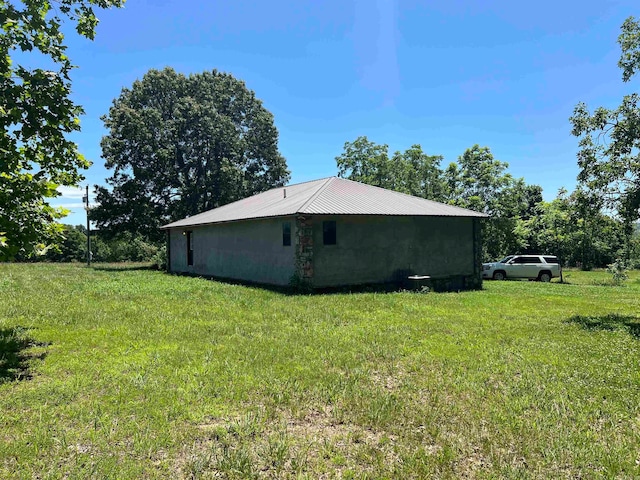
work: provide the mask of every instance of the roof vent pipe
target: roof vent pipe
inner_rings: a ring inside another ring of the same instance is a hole
[[[283,196],[284,194],[283,198],[286,198],[287,197],[286,190],[287,189],[283,189]]]

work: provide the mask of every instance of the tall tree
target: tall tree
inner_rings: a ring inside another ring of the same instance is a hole
[[[627,220],[628,233],[632,233],[631,222],[640,217],[640,95],[634,93],[623,97],[621,105],[614,109],[599,107],[591,114],[585,104],[581,103],[576,106],[571,118],[573,135],[579,138],[578,164],[580,168],[579,181],[586,187],[607,200],[609,206],[615,207],[620,215]],[[622,80],[628,83],[640,68],[640,23],[630,16],[622,25],[618,42],[621,48],[621,56],[617,65],[622,69]]]
[[[517,253],[528,249],[527,232],[522,221],[535,214],[535,205],[542,200],[541,187],[534,185],[526,185],[523,179],[515,179],[507,172],[508,164],[495,159],[489,148],[475,145],[468,149],[458,158],[458,162],[450,164],[445,173],[446,180],[449,187],[450,203],[462,207],[488,214],[491,217],[484,222],[483,233],[483,255],[485,259],[494,259],[510,253]]]
[[[449,168],[447,172],[449,183],[453,187],[451,193],[452,203],[467,208],[472,208],[488,214],[501,213],[501,198],[504,190],[512,185],[514,181],[513,177],[507,172],[508,163],[496,160],[488,147],[481,147],[477,144],[467,150],[459,157],[457,166]]]
[[[102,149],[106,167],[114,171],[107,181],[111,188],[96,187],[99,206],[92,211],[92,217],[104,233],[117,234],[125,232],[142,235],[148,239],[160,239],[158,227],[165,223],[202,212],[285,183],[289,178],[285,160],[277,149],[278,134],[272,116],[243,82],[226,73],[214,71],[186,76],[167,68],[161,71],[151,70],[116,98],[107,115],[102,118],[109,133],[102,139]]]
[[[396,151],[390,159],[387,145],[379,145],[369,140],[364,135],[351,142],[346,142],[344,146],[344,152],[336,158],[339,176],[344,178],[433,200],[444,201],[446,197],[446,185],[443,172],[440,167],[443,156],[432,156],[425,153],[420,145],[416,144],[403,152]]]
[[[335,158],[338,169],[338,176],[355,181],[385,188],[390,183],[395,183],[395,179],[391,178],[390,166],[388,152],[388,144],[379,145],[371,141],[365,136],[361,136],[352,142],[345,142],[344,147],[344,152]]]
[[[601,213],[601,199],[595,198],[590,192],[579,189],[570,194],[562,188],[554,201],[539,203],[537,207],[538,213],[525,222],[530,235],[530,246],[537,252],[557,254],[564,265],[579,266],[586,270],[596,267],[602,267],[613,262],[623,245],[623,222]]]
[[[50,244],[58,239],[63,227],[55,221],[65,214],[64,210],[51,207],[45,198],[57,196],[56,186],[61,185],[74,186],[83,178],[77,170],[89,167],[89,163],[78,151],[77,146],[67,138],[68,133],[79,130],[79,119],[82,109],[69,98],[71,83],[69,75],[73,65],[67,56],[61,26],[65,17],[75,23],[78,34],[93,40],[98,21],[93,10],[94,6],[105,8],[122,6],[125,0],[61,0],[54,6],[47,0],[10,1],[0,0],[0,23],[2,30],[0,37],[0,159],[0,260],[5,260],[37,251],[44,252]],[[39,68],[24,66],[32,63],[43,65]],[[16,55],[23,64],[13,62]]]
[[[537,214],[537,206],[542,200],[542,188],[537,185],[527,185],[522,178],[515,179],[507,171],[509,164],[495,159],[489,148],[475,145],[458,157],[458,162],[450,164],[444,174],[449,190],[449,203],[488,214],[489,218],[483,222],[483,258],[488,259],[495,259],[508,254],[525,252],[530,249],[530,234],[526,221]]]
[[[419,144],[415,144],[403,152],[396,152],[391,160],[399,172],[399,176],[401,179],[401,190],[408,194],[428,199],[442,202],[446,201],[448,194],[447,186],[445,180],[444,173],[440,167],[443,157],[440,155],[429,155],[424,152]]]

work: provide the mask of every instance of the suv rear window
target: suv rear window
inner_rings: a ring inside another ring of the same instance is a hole
[[[545,256],[543,257],[546,263],[553,264],[559,264],[558,258],[554,256]]]
[[[541,263],[539,257],[529,256],[522,256],[514,259],[513,263],[518,264],[534,264]]]

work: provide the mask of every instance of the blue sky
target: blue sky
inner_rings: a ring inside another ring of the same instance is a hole
[[[99,12],[100,23],[93,43],[69,32],[67,38],[69,58],[78,66],[73,75],[73,98],[86,109],[81,132],[73,136],[83,154],[94,162],[83,185],[104,184],[109,174],[101,158],[100,139],[105,133],[101,119],[118,93],[152,68],[172,67],[185,74],[213,69],[228,72],[245,81],[274,115],[280,135],[279,147],[287,162],[294,183],[337,174],[335,159],[345,143],[365,134],[372,141],[388,144],[392,152],[419,143],[428,154],[445,156],[444,167],[475,143],[490,147],[496,159],[509,162],[511,174],[543,187],[545,199],[552,200],[560,187],[575,188],[577,139],[570,135],[569,115],[580,100],[591,106],[616,106],[623,95],[634,90],[635,82],[623,84],[617,64],[619,27],[627,16],[640,14],[636,1],[560,2],[367,0],[285,1],[128,0],[124,9]],[[66,189],[53,203],[73,208],[64,223],[85,223],[78,190]]]

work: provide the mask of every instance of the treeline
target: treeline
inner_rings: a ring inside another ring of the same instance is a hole
[[[152,262],[161,266],[164,260],[165,247],[163,245],[144,240],[141,236],[128,233],[124,233],[117,236],[109,236],[103,235],[98,231],[92,231],[90,236],[91,244],[91,261],[96,262]],[[74,226],[64,225],[64,239],[55,246],[48,249],[44,256],[36,259],[40,261],[65,262],[85,262],[87,258],[87,229],[81,225]]]
[[[515,178],[508,171],[508,164],[495,159],[489,148],[475,145],[465,151],[456,161],[443,166],[444,158],[439,155],[429,155],[417,144],[402,152],[389,153],[388,145],[374,143],[366,137],[359,137],[355,141],[345,143],[343,153],[336,158],[339,176],[353,180],[485,213],[491,216],[483,222],[483,260],[499,259],[509,254],[546,253],[558,255],[565,266],[575,266],[585,269],[604,267],[615,262],[619,258],[629,259],[629,267],[640,268],[640,234],[637,224],[631,224],[616,216],[603,213],[603,201],[582,188],[571,192],[561,189],[553,201],[543,201],[542,186],[529,184],[522,178]],[[166,253],[161,240],[151,239],[138,233],[111,231],[107,229],[91,233],[91,252],[93,262],[153,262],[162,266]],[[60,262],[86,261],[86,228],[81,225],[76,226],[64,225],[64,241],[46,252],[44,260]]]
[[[509,254],[526,253],[548,253],[558,255],[564,264],[588,269],[607,266],[619,258],[631,259],[632,266],[640,266],[640,240],[638,232],[631,223],[604,213],[602,200],[585,190],[578,189],[570,194],[562,188],[553,201],[543,201],[541,186],[527,184],[523,178],[515,178],[507,172],[508,164],[495,159],[489,148],[476,145],[466,150],[457,160],[443,168],[443,156],[426,154],[420,145],[414,145],[403,152],[398,151],[390,155],[387,145],[376,144],[365,137],[359,137],[355,141],[345,143],[343,153],[336,158],[339,176],[377,186],[486,213],[491,217],[483,222],[483,256],[485,260],[497,259]]]
[[[387,145],[374,143],[366,137],[359,137],[355,141],[345,143],[343,153],[336,158],[339,176],[353,180],[485,213],[491,217],[483,221],[483,260],[495,260],[510,254],[545,253],[558,255],[565,266],[575,266],[585,269],[604,267],[615,262],[619,258],[627,259],[629,267],[640,268],[640,233],[637,225],[623,221],[620,217],[604,213],[603,201],[583,188],[570,192],[562,188],[553,201],[543,201],[542,186],[527,184],[524,178],[515,178],[508,171],[508,164],[495,159],[489,148],[475,145],[468,149],[454,162],[445,165],[442,155],[428,155],[417,143],[406,150],[390,154]],[[141,234],[105,227],[91,235],[92,262],[153,262],[162,266],[166,254],[162,240]],[[86,227],[64,225],[64,241],[46,252],[44,260],[58,262],[86,261]]]

